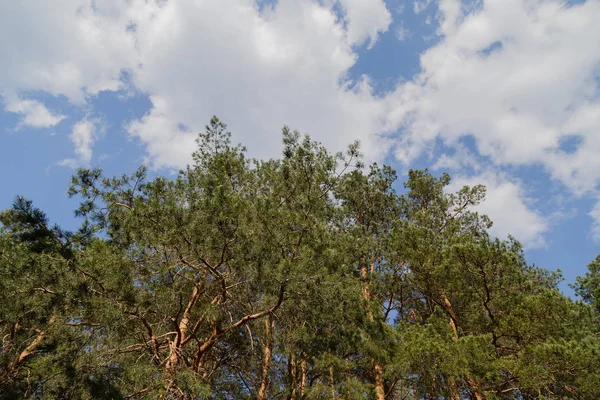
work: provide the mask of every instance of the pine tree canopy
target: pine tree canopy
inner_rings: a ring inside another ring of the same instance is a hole
[[[559,291],[560,273],[528,264],[516,238],[499,239],[488,233],[493,221],[474,210],[486,195],[482,185],[449,192],[450,175],[436,176],[426,170],[411,170],[402,189],[389,166],[363,166],[357,142],[342,153],[332,155],[321,144],[284,127],[282,156],[276,160],[247,159],[244,148],[233,144],[225,125],[215,117],[198,138],[192,164],[172,178],[148,178],[144,166],[131,175],[107,177],[99,169],[80,169],[72,179],[67,193],[80,200],[81,229],[73,233],[51,225],[45,214],[24,197],[16,197],[13,207],[0,213],[0,399],[378,399],[600,399],[600,256],[588,265],[589,272],[573,284],[577,301]]]

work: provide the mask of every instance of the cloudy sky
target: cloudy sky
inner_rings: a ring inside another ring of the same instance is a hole
[[[280,129],[284,124],[309,134],[336,151],[358,138],[367,159],[392,164],[404,180],[407,169],[428,167],[437,174],[447,170],[454,177],[453,188],[480,182],[488,186],[488,199],[480,208],[494,220],[493,234],[503,237],[511,233],[525,245],[529,261],[551,269],[561,268],[569,283],[600,250],[600,0],[97,0],[0,1],[0,180],[0,208],[7,208],[17,193],[31,198],[56,221],[72,229],[78,224],[71,216],[76,203],[65,196],[68,179],[77,167],[100,166],[110,174],[132,171],[145,162],[155,174],[169,175],[189,162],[196,135],[215,113],[230,126],[236,140],[246,144],[252,157],[274,157],[280,153]]]

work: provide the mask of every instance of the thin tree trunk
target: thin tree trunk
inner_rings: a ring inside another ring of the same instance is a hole
[[[448,313],[450,317],[449,322],[452,332],[453,336],[453,340],[457,341],[459,338],[457,326],[457,317],[449,300],[443,293],[442,296],[442,303],[444,310]],[[471,377],[467,377],[466,380],[471,393],[473,399],[478,400],[483,399],[480,393],[479,386]],[[449,378],[449,382],[451,393],[452,400],[460,400],[461,398],[460,391],[456,382],[453,378]]]
[[[239,319],[238,321],[224,328],[216,326],[213,326],[213,332],[209,338],[205,340],[203,344],[197,350],[194,363],[195,370],[198,374],[203,368],[203,357],[212,347],[218,341],[219,337],[234,329],[244,326],[251,321],[267,316],[269,316],[277,310],[281,305],[283,301],[285,292],[285,285],[282,285],[280,289],[279,297],[276,304],[268,309],[252,314],[248,314]]]
[[[38,331],[38,334],[33,340],[19,355],[17,359],[13,362],[13,367],[16,368],[22,364],[27,358],[36,352],[39,346],[46,337],[46,331]],[[54,324],[56,320],[56,316],[52,316],[48,323],[48,327]]]
[[[471,393],[471,399],[476,400],[482,400],[482,395],[481,395],[479,386],[473,379],[469,378],[467,380],[467,385],[468,383]]]
[[[374,321],[374,317],[370,305],[371,296],[370,289],[369,272],[366,264],[361,267],[361,278],[363,281],[363,285],[362,289],[363,297],[366,303],[366,313],[369,321]],[[374,361],[373,369],[376,397],[377,400],[385,400],[385,392],[383,376],[383,368],[379,362]],[[371,263],[371,274],[374,274],[375,265]]]
[[[260,387],[257,396],[257,400],[264,400],[267,389],[269,372],[271,360],[272,344],[272,331],[274,327],[274,320],[270,313],[265,320],[265,343],[263,351],[262,375]]]
[[[331,399],[334,400],[335,400],[337,396],[336,395],[335,385],[334,374],[334,370],[332,366],[329,369],[329,381],[331,393]]]
[[[365,301],[365,306],[367,317],[369,321],[373,321],[374,319],[372,312],[369,306],[369,303],[371,299],[370,288],[368,267],[364,264],[361,268],[361,278],[363,281],[362,291],[363,297]]]
[[[385,392],[383,378],[383,369],[381,365],[379,363],[375,362],[374,367],[375,384],[376,398],[378,400],[385,400]]]
[[[351,367],[351,362],[347,357],[345,360],[345,373],[346,385],[345,389],[346,395],[346,400],[349,400],[351,395],[350,391],[350,387]]]
[[[199,347],[196,353],[194,363],[194,367],[197,374],[200,374],[204,368],[204,361],[203,359],[205,355],[212,347],[216,343],[219,336],[219,330],[215,327],[213,327],[213,332],[210,337],[203,342]],[[206,375],[206,370],[203,374]]]
[[[449,323],[452,333],[453,340],[456,341],[459,339],[457,325],[456,321],[457,319],[456,315],[450,302],[446,295],[442,293],[442,306],[449,316]],[[451,400],[461,400],[460,390],[458,386],[454,377],[449,377],[448,380],[450,391],[450,396]]]
[[[296,361],[292,352],[288,359],[288,378],[290,389],[289,400],[296,400],[297,396],[296,379],[297,372]]]
[[[307,362],[305,358],[303,358],[300,364],[300,371],[299,390],[300,398],[303,399],[305,394],[307,379]]]
[[[169,358],[166,364],[166,370],[171,375],[175,372],[176,368],[179,363],[181,356],[181,350],[182,346],[186,340],[186,335],[188,330],[193,309],[200,298],[200,291],[197,285],[194,285],[193,291],[184,311],[181,319],[177,325],[177,333],[174,339],[170,343],[170,353]]]
[[[450,399],[453,400],[461,400],[461,398],[460,391],[455,379],[452,377],[449,378],[450,395]]]

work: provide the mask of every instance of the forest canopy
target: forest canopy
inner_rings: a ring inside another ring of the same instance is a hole
[[[473,210],[485,197],[484,186],[465,187],[454,193],[449,192],[450,175],[436,176],[426,170],[410,170],[402,194],[393,189],[398,177],[390,166],[362,165],[358,143],[335,155],[308,137],[284,127],[282,157],[269,160],[248,159],[242,146],[233,144],[225,125],[215,117],[198,138],[192,164],[173,178],[148,178],[144,166],[131,175],[107,177],[98,169],[79,169],[70,184],[67,195],[80,199],[81,229],[70,233],[54,225],[29,199],[17,197],[12,208],[0,213],[0,398],[5,399],[390,399],[600,399],[600,257],[590,263],[587,273],[572,285],[580,300],[569,298],[559,291],[560,273],[528,264],[521,245],[515,238],[499,239],[488,233],[493,221]]]

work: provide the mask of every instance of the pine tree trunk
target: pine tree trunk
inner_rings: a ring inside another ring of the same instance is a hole
[[[174,339],[170,344],[170,353],[169,358],[166,364],[166,369],[169,375],[173,375],[180,360],[182,347],[186,338],[193,309],[200,298],[201,293],[197,285],[194,285],[193,291],[184,311],[181,319],[178,324],[178,331]]]
[[[300,368],[299,391],[300,398],[303,399],[305,394],[307,379],[307,362],[305,358],[303,358],[300,364]]]
[[[453,400],[461,400],[461,397],[459,388],[454,378],[450,377],[449,379],[450,395],[450,399]]]
[[[336,395],[335,384],[334,375],[334,371],[333,367],[330,367],[329,370],[329,379],[331,394],[331,399],[334,400],[335,400],[337,396]]]
[[[380,364],[376,362],[374,365],[375,388],[376,394],[376,399],[379,400],[385,400],[385,392],[383,378],[383,369]]]
[[[449,323],[452,333],[453,340],[456,341],[459,339],[457,326],[456,321],[456,315],[450,302],[446,295],[442,293],[442,306],[449,315],[450,316]],[[451,400],[461,400],[460,390],[457,384],[455,379],[453,377],[449,377],[449,381],[450,393]]]
[[[479,386],[473,379],[469,378],[468,377],[467,382],[471,392],[471,399],[476,400],[482,400],[482,396],[480,392]]]
[[[369,321],[374,321],[374,317],[370,307],[370,303],[371,297],[369,279],[369,274],[367,266],[363,265],[361,268],[361,278],[363,281],[363,285],[362,289],[363,297],[366,303],[366,313]],[[376,398],[378,400],[385,400],[385,392],[383,376],[383,367],[375,360],[373,368],[373,373],[375,386]],[[374,273],[375,264],[371,264],[371,274]]]
[[[346,395],[346,400],[349,400],[351,395],[350,390],[351,367],[351,362],[347,357],[345,360],[345,367],[346,365],[345,371],[346,385],[345,389]]]
[[[269,314],[265,320],[265,343],[263,351],[262,374],[261,382],[259,390],[257,396],[257,400],[263,400],[266,394],[268,382],[269,370],[271,361],[272,343],[272,330],[274,327],[274,321],[270,314]]]
[[[293,354],[290,354],[288,361],[288,380],[290,383],[290,391],[289,400],[296,400],[297,398],[296,380],[297,370],[295,358]]]

